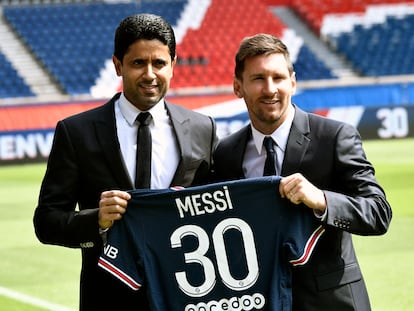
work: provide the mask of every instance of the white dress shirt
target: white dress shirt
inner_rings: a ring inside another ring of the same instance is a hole
[[[246,178],[258,177],[263,176],[263,172],[266,158],[266,151],[263,145],[263,141],[266,135],[263,134],[257,130],[251,125],[252,133],[252,139],[247,144],[243,162],[243,170]],[[295,110],[293,106],[289,109],[287,118],[277,130],[270,135],[277,145],[275,146],[277,157],[276,171],[278,175],[280,175],[289,134],[293,121]],[[322,221],[326,220],[328,207],[322,215],[314,211],[315,216]]]
[[[288,115],[286,119],[279,128],[270,135],[265,135],[257,130],[251,124],[252,135],[252,139],[248,141],[243,161],[243,170],[246,178],[258,177],[263,176],[264,165],[266,158],[266,151],[263,145],[263,141],[266,136],[271,136],[276,144],[275,149],[277,156],[276,173],[280,175],[289,134],[295,112],[295,110],[292,106],[292,109],[288,109]]]
[[[152,120],[149,126],[151,132],[152,142],[151,189],[162,189],[170,187],[173,178],[178,165],[180,156],[179,149],[171,121],[166,110],[164,99],[148,111],[152,116]],[[115,104],[115,114],[118,138],[124,163],[133,184],[135,179],[136,151],[138,124],[135,120],[138,115],[141,111],[129,102],[122,93],[119,99]]]

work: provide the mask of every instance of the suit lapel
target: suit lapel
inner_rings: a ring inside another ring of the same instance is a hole
[[[133,186],[123,160],[118,139],[115,118],[115,111],[114,106],[115,102],[119,97],[120,93],[114,96],[111,100],[102,107],[103,111],[100,118],[96,120],[95,125],[97,139],[101,147],[109,168],[112,172],[117,184],[124,189],[132,189]]]
[[[188,116],[184,115],[180,109],[177,109],[177,107],[166,102],[166,107],[171,120],[178,144],[180,152],[180,160],[176,171],[173,179],[170,185],[182,184],[186,184],[186,180],[190,177],[185,174],[188,172],[187,168],[191,160],[191,148],[190,125],[190,120]]]
[[[251,138],[252,135],[251,130],[251,125],[249,124],[243,128],[238,132],[235,135],[234,143],[231,149],[232,150],[230,154],[232,155],[231,159],[231,163],[228,163],[229,176],[237,176],[237,178],[245,178],[243,170],[243,160],[247,144],[247,143]]]
[[[308,135],[310,131],[309,123],[309,119],[307,113],[295,106],[295,116],[291,128],[287,144],[284,158],[283,163],[281,175],[286,176],[299,171],[300,166],[303,160],[303,158],[308,148],[310,141]]]

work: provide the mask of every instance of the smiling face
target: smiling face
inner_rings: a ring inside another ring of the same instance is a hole
[[[276,130],[283,122],[286,119],[288,110],[291,105],[291,98],[296,89],[296,81],[294,72],[290,75],[287,62],[283,54],[279,53],[273,53],[271,54],[263,54],[246,58],[244,62],[244,69],[240,79],[235,78],[233,85],[235,94],[240,98],[244,98],[252,125],[258,130],[264,134],[270,134]]]
[[[169,88],[170,82],[173,75],[173,70],[176,60],[172,61],[168,46],[156,39],[150,40],[140,39],[129,46],[127,51],[124,56],[123,61],[113,56],[113,60],[117,75],[122,77],[123,83],[123,91],[126,98],[135,106],[140,110],[145,111],[149,109],[159,102],[166,94]]]

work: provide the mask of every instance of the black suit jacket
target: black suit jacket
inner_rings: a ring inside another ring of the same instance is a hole
[[[149,310],[144,290],[134,292],[97,266],[98,258],[102,250],[102,240],[98,229],[98,210],[100,195],[103,191],[112,189],[129,190],[134,187],[124,165],[117,136],[114,109],[114,104],[121,94],[117,94],[106,104],[58,122],[45,176],[41,188],[38,205],[34,215],[34,225],[36,234],[41,242],[82,249],[82,263],[80,297],[80,310]],[[173,126],[180,152],[180,161],[171,185],[189,186],[204,183],[209,176],[213,150],[217,141],[214,121],[208,117],[185,108],[165,103]]]
[[[301,173],[316,186],[324,191],[328,208],[327,217],[325,221],[326,231],[320,240],[308,265],[293,270],[293,311],[322,311],[371,310],[366,288],[354,250],[351,234],[368,235],[378,235],[386,232],[392,217],[391,207],[387,201],[383,190],[376,181],[372,165],[367,161],[358,132],[353,126],[308,113],[295,106],[295,115],[288,139],[282,167],[282,176],[287,176],[297,172]],[[243,159],[247,142],[251,137],[250,124],[220,142],[214,154],[216,179],[220,180],[245,179],[242,167]]]

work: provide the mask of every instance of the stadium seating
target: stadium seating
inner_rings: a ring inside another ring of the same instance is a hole
[[[313,53],[306,46],[302,46],[296,61],[294,64],[294,68],[296,73],[296,77],[297,81],[303,81],[323,79],[332,79],[336,77],[333,74],[325,65],[322,61],[315,57]]]
[[[145,0],[138,3],[103,3],[44,5],[18,7],[5,7],[3,13],[6,19],[23,39],[35,55],[57,82],[65,93],[73,95],[89,93],[106,61],[111,56],[113,35],[116,26],[122,18],[135,12],[149,12],[164,16],[172,25],[176,26],[187,0],[155,1]],[[179,59],[172,85],[173,88],[231,85],[234,65],[233,58],[239,42],[244,36],[259,32],[267,32],[280,35],[285,27],[267,8],[260,0],[226,0],[226,5],[220,0],[213,0],[210,5],[199,29],[189,29],[177,47]],[[297,65],[308,64],[312,68],[321,68],[321,71],[309,71],[305,79],[317,79],[333,77],[320,61],[305,48]]]
[[[284,27],[278,19],[272,15],[265,5],[259,0],[226,0],[226,5],[223,7],[223,1],[217,0],[212,1],[204,17],[202,25],[199,29],[188,31],[178,49],[184,58],[199,59],[205,61],[200,64],[193,65],[187,63],[176,68],[176,77],[172,84],[175,87],[183,87],[188,85],[188,79],[191,79],[191,84],[195,86],[222,85],[231,85],[234,66],[234,56],[240,41],[244,36],[251,35],[258,32],[267,32],[280,36]]]
[[[185,19],[184,11],[189,9],[190,0],[143,0],[136,2],[78,2],[55,4],[44,4],[20,6],[16,5],[3,7],[3,14],[5,19],[19,35],[33,54],[50,74],[65,94],[73,95],[90,94],[112,53],[113,47],[113,33],[119,22],[126,16],[138,12],[147,12],[162,15],[174,26],[177,34],[177,47],[178,61],[171,87],[177,89],[192,87],[219,86],[229,86],[232,82],[234,63],[234,55],[241,39],[245,36],[260,32],[268,32],[282,37],[288,28],[269,11],[268,5],[285,5],[289,3],[298,14],[318,34],[335,48],[357,72],[364,76],[373,76],[403,74],[414,74],[413,59],[410,54],[414,44],[412,15],[387,16],[383,23],[356,25],[351,24],[347,30],[339,29],[344,23],[333,23],[326,26],[327,14],[337,13],[346,16],[351,13],[357,16],[364,15],[369,4],[400,3],[396,0],[330,0],[321,2],[314,0],[199,0]],[[317,58],[309,48],[301,42],[296,48],[294,63],[298,81],[336,78],[321,59]],[[11,66],[4,57],[0,57],[0,75],[20,82],[4,82],[0,88],[0,98],[27,96],[33,96],[28,86],[14,73],[9,73]],[[187,18],[200,15],[202,5],[208,7],[199,25],[186,25],[195,21]],[[9,84],[19,88],[18,92],[12,89]]]
[[[141,1],[141,5],[134,3],[100,3],[78,4],[45,5],[18,7],[6,7],[3,12],[6,19],[19,34],[35,55],[55,79],[66,93],[73,95],[82,94],[88,94],[106,60],[111,57],[113,50],[113,34],[116,27],[123,18],[136,12],[142,11],[155,13],[163,16],[173,24],[176,23],[185,1],[154,2],[148,1]]]
[[[336,43],[338,52],[343,53],[345,56],[363,76],[382,76],[408,74],[414,74],[414,59],[411,54],[414,48],[414,38],[412,30],[414,29],[414,15],[408,15],[402,18],[388,17],[384,23],[380,24],[376,24],[370,27],[356,26],[352,32],[344,33],[333,39]]]
[[[414,74],[414,61],[411,55],[411,50],[414,46],[414,38],[412,30],[414,26],[414,2],[412,3],[400,3],[392,5],[370,5],[366,7],[363,13],[353,14],[342,14],[326,15],[321,30],[322,36],[336,49],[337,53],[342,55],[353,68],[362,76],[371,77]]]
[[[299,16],[317,33],[319,33],[324,17],[328,14],[363,13],[369,5],[393,4],[408,3],[413,3],[413,0],[327,0],[323,1],[315,0],[292,0],[292,9],[296,11]]]
[[[5,57],[1,52],[0,55],[0,82],[1,80],[0,87],[0,98],[17,97],[25,97],[34,95],[30,89]]]

